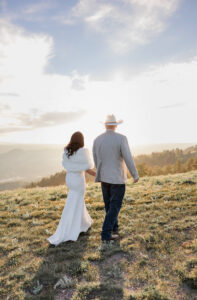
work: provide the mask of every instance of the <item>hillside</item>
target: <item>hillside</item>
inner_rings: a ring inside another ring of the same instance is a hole
[[[140,177],[146,176],[151,176],[172,174],[191,171],[193,170],[197,170],[197,146],[193,146],[195,147],[190,147],[184,150],[180,149],[165,150],[161,152],[153,152],[148,155],[143,154],[138,156],[134,158],[137,169]],[[65,181],[65,171],[61,171],[48,177],[45,177],[40,180],[28,184],[25,186],[30,188],[38,186],[43,187],[63,185]],[[94,181],[94,178],[86,173],[85,172],[86,181]],[[128,177],[131,177],[130,173],[128,171]]]
[[[62,149],[50,148],[52,149],[25,149],[25,150],[18,148],[9,151],[5,153],[0,153],[0,180],[9,180],[11,177],[14,181],[15,178],[20,177],[24,181],[32,180],[37,177],[41,178],[41,177],[50,175],[52,173],[62,169],[61,163],[62,155]]]
[[[178,148],[170,150],[165,150],[161,152],[153,152],[149,155],[144,154],[138,155],[135,159],[136,163],[139,164],[145,163],[149,166],[151,167],[156,166],[162,167],[168,165],[172,165],[176,163],[180,159],[181,163],[185,163],[190,159],[196,158],[197,156],[197,144],[196,146],[190,147],[184,150]]]
[[[11,189],[18,187],[21,187],[33,180],[34,181],[38,181],[42,179],[42,178],[61,171],[62,167],[61,162],[64,145],[54,145],[12,144],[0,143],[0,190]],[[169,150],[178,148],[184,150],[189,149],[189,155],[197,156],[197,147],[192,144],[189,144],[162,144],[150,145],[132,146],[132,152],[135,157],[142,154],[150,154],[154,151],[155,152],[159,152],[167,149]],[[144,162],[144,157],[142,157],[141,161]],[[191,154],[192,150],[194,152]]]
[[[64,171],[58,172],[48,177],[45,177],[38,181],[32,182],[28,184],[25,186],[26,188],[43,187],[57,186],[65,184],[65,180],[66,172],[64,169]],[[86,172],[85,173],[86,182],[94,182],[94,177],[90,175]]]
[[[59,221],[68,191],[64,185],[56,187],[24,189],[0,192],[1,217],[0,238],[0,250],[1,254],[0,263],[1,270],[0,291],[0,299],[46,299],[69,299],[76,300],[81,299],[122,300],[192,300],[196,299],[197,275],[197,170],[187,173],[173,175],[141,178],[137,184],[133,185],[132,180],[128,181],[126,193],[120,215],[120,240],[104,247],[101,246],[100,233],[104,215],[104,209],[99,184],[88,183],[85,200],[88,210],[94,221],[92,228],[86,233],[81,234],[77,242],[70,242],[64,243],[57,247],[50,247],[46,238],[53,233]]]

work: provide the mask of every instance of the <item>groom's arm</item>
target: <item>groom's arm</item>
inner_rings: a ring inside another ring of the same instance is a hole
[[[96,169],[97,167],[97,161],[96,148],[96,143],[94,140],[93,147],[93,152],[92,150],[93,154],[93,157]]]
[[[135,165],[130,149],[126,136],[123,136],[122,142],[121,145],[121,152],[124,160],[129,171],[134,179],[134,183],[135,182],[137,181],[139,177],[138,172]]]

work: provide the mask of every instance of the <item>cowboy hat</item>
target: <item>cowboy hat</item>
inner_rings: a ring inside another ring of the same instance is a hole
[[[107,115],[106,118],[105,122],[102,122],[103,124],[108,125],[118,125],[122,123],[124,121],[122,120],[116,120],[116,118],[113,114],[111,115]]]

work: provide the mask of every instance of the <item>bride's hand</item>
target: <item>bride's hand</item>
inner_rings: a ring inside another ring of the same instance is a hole
[[[96,176],[96,172],[92,169],[89,169],[85,171],[90,175],[95,176]]]

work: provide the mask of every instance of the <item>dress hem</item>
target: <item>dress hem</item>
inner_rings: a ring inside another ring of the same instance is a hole
[[[76,239],[67,239],[62,241],[58,243],[54,243],[50,241],[50,237],[46,239],[48,240],[50,244],[57,246],[62,243],[69,241],[73,241],[76,242],[77,241],[80,234],[81,233],[89,231],[88,230],[91,226],[93,222],[91,222],[91,223],[88,227],[87,229],[80,231]]]

